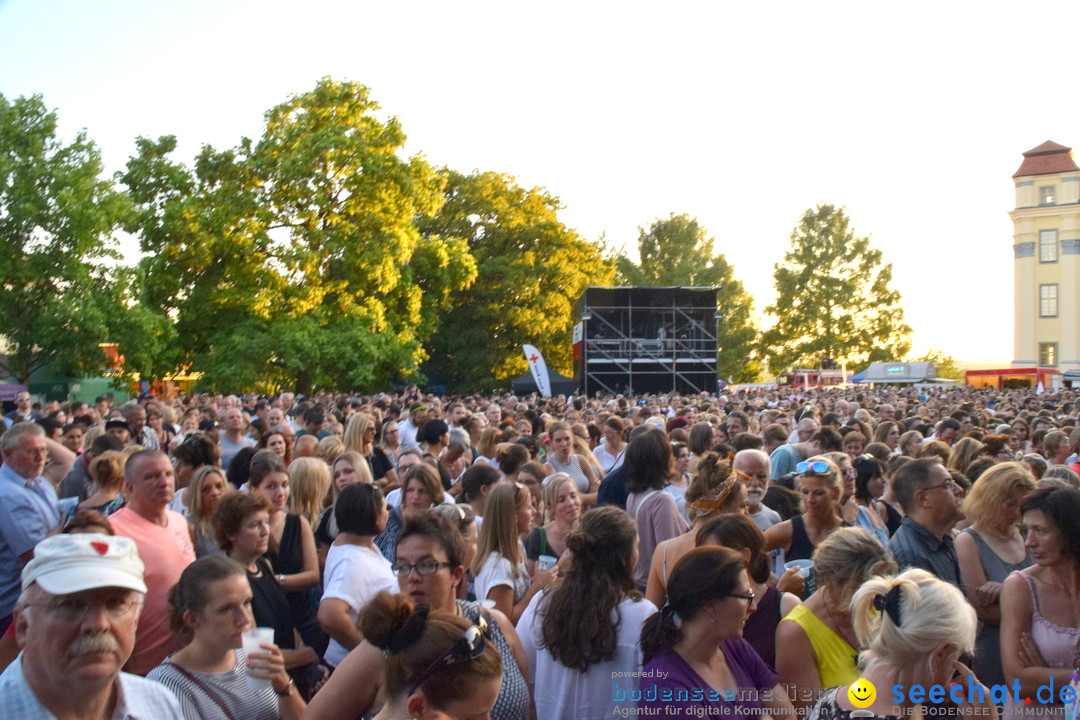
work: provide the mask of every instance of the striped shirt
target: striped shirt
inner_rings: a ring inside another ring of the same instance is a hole
[[[234,718],[242,720],[279,720],[281,716],[279,700],[269,683],[259,690],[249,687],[244,652],[239,649],[235,649],[236,662],[233,669],[224,673],[206,673],[187,670],[190,674],[196,677],[213,695],[184,675],[167,659],[148,674],[146,679],[157,681],[174,694],[179,701],[184,720],[229,720],[219,701],[226,705]]]

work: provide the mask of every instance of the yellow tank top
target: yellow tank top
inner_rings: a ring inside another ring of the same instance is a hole
[[[782,621],[793,621],[804,630],[817,656],[817,666],[823,689],[852,683],[861,676],[856,664],[857,652],[843,638],[838,635],[802,604],[794,608]]]

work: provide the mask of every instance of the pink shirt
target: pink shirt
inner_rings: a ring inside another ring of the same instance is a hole
[[[143,676],[158,665],[166,656],[181,648],[169,625],[168,592],[178,582],[182,571],[196,559],[187,522],[179,513],[166,510],[167,526],[163,527],[144,518],[129,507],[125,507],[109,516],[109,520],[116,534],[132,538],[145,565],[144,580],[148,589],[136,633],[135,648],[124,670]]]

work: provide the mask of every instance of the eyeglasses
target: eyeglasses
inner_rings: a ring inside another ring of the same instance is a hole
[[[805,461],[798,463],[795,467],[795,471],[800,474],[804,474],[808,472],[815,474],[827,474],[831,475],[833,473],[828,462],[818,460],[813,462]]]
[[[451,563],[438,561],[433,558],[426,558],[415,564],[411,564],[401,561],[395,562],[391,567],[392,572],[399,578],[405,578],[415,569],[418,575],[422,577],[431,575],[435,573],[442,567],[454,567]]]
[[[937,489],[948,488],[950,491],[960,486],[955,481],[950,479],[945,481],[940,484],[927,487],[921,489],[927,491]]]
[[[127,616],[133,608],[143,604],[140,599],[123,596],[107,597],[104,601],[90,601],[73,598],[46,602],[36,603],[54,613],[63,621],[73,623],[82,621],[92,612],[103,610],[112,620],[119,620]]]
[[[747,601],[747,606],[748,610],[752,606],[756,596],[754,592],[751,590],[746,594],[741,594],[731,593],[727,594],[727,597],[732,597],[742,599]]]
[[[487,622],[481,613],[477,624],[466,629],[460,639],[413,680],[410,686],[408,695],[411,695],[425,681],[441,670],[453,664],[467,660],[474,660],[481,656],[486,648]]]

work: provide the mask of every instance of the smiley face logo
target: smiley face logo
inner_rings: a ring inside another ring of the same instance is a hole
[[[861,709],[866,708],[872,704],[876,698],[876,689],[874,685],[863,678],[859,678],[858,680],[850,685],[847,693],[849,701],[857,708]]]

